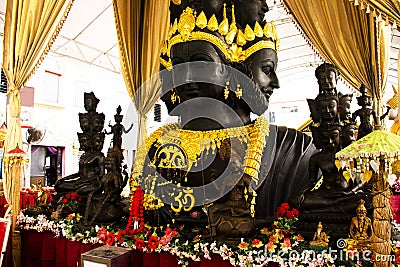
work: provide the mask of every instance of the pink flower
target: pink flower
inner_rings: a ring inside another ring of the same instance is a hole
[[[171,240],[171,236],[166,234],[165,236],[164,234],[163,238],[162,236],[159,242],[164,246],[168,244]]]
[[[165,233],[167,235],[171,235],[169,236],[174,237],[178,235],[179,233],[174,229],[170,229],[172,228],[167,227]]]
[[[102,227],[98,232],[98,237],[101,241],[105,242],[107,237],[107,229],[104,227]]]

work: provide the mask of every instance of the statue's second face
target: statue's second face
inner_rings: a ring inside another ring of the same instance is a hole
[[[341,99],[339,107],[339,112],[342,118],[345,119],[349,118],[351,114],[351,98],[344,98],[342,99]]]
[[[336,118],[337,115],[338,105],[337,101],[333,99],[328,99],[330,98],[326,99],[319,100],[318,104],[320,115],[323,121],[330,121]]]
[[[104,143],[104,135],[102,134],[98,134],[94,136],[93,142],[93,146],[95,150],[100,151],[102,150]]]
[[[320,133],[321,141],[323,142],[323,146],[325,150],[333,150],[339,147],[340,141],[340,131],[337,129],[329,129],[331,130],[321,131]]]
[[[87,151],[91,146],[91,141],[89,137],[87,135],[83,134],[78,134],[78,137],[80,145],[80,150]]]
[[[320,90],[321,91],[331,91],[335,89],[337,84],[337,78],[335,72],[332,70],[325,70],[327,71],[322,71],[318,73],[318,77],[317,78]]]
[[[276,71],[278,60],[276,51],[272,49],[261,49],[248,58],[246,61],[251,71],[253,80],[259,87],[265,96],[268,101],[274,90],[280,87],[278,78],[275,71]]]
[[[235,13],[236,19],[241,26],[244,27],[248,24],[249,26],[254,27],[256,21],[262,22],[264,18],[266,13],[269,9],[266,0],[234,0],[235,9]]]
[[[181,100],[184,101],[198,97],[205,97],[217,99],[222,99],[224,88],[222,85],[228,81],[228,72],[224,63],[214,46],[207,42],[203,41],[191,41],[193,42],[180,43],[172,47],[171,52],[171,58],[173,66],[172,73],[174,86]],[[186,63],[194,63],[192,64],[184,64]]]

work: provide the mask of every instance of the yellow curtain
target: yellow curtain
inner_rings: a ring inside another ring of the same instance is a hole
[[[7,0],[5,18],[3,46],[3,62],[2,66],[8,81],[9,89],[8,87],[9,107],[7,111],[8,117],[8,129],[4,146],[4,152],[6,153],[18,146],[21,148],[22,144],[20,121],[20,90],[39,65],[50,48],[60,30],[63,23],[74,0],[60,0],[56,1],[46,0]],[[20,197],[19,192],[22,165],[14,167],[18,169],[11,172],[5,172],[3,181],[6,200],[12,206],[12,220],[13,218],[12,230],[15,230],[15,219],[19,211],[19,201]],[[13,238],[13,250],[14,266],[19,266],[19,252],[18,237],[16,234]]]
[[[367,4],[371,5],[372,8],[376,8],[376,12],[383,13],[384,18],[386,21],[386,16],[390,17],[389,22],[389,23],[393,23],[392,19],[393,20],[396,20],[398,26],[400,23],[400,1],[398,0],[365,0]]]
[[[119,43],[119,48],[122,70],[127,90],[133,101],[139,116],[138,121],[138,133],[137,146],[139,147],[143,142],[146,135],[146,115],[150,110],[159,97],[161,91],[160,82],[157,74],[159,70],[159,58],[162,42],[166,39],[168,27],[169,1],[151,0],[139,0],[135,1],[117,0],[113,0],[114,13]]]
[[[384,92],[384,86],[382,78],[387,76],[383,67],[387,66],[388,57],[383,58],[388,54],[388,45],[378,47],[378,40],[386,40],[386,35],[381,35],[386,31],[378,29],[378,25],[375,22],[377,13],[372,11],[368,12],[364,9],[347,0],[283,0],[291,13],[302,28],[304,32],[324,58],[325,60],[334,64],[339,68],[344,79],[357,89],[363,82],[371,92],[375,100],[376,107],[381,106],[380,99]],[[377,38],[380,33],[381,38]],[[381,110],[377,108],[379,114]]]

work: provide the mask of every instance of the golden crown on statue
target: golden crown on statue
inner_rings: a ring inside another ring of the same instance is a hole
[[[161,49],[161,64],[169,69],[173,66],[170,57],[170,51],[173,46],[180,43],[201,40],[211,43],[217,47],[225,56],[228,61],[233,62],[242,62],[254,53],[262,49],[269,48],[278,51],[280,43],[274,22],[266,22],[263,28],[257,21],[252,29],[248,24],[243,31],[237,27],[234,11],[234,7],[232,4],[232,20],[230,23],[226,13],[226,3],[224,5],[222,22],[218,22],[215,13],[208,19],[203,11],[197,16],[196,11],[188,6],[180,16],[179,20],[175,19],[174,23],[170,27],[167,41],[165,41]]]

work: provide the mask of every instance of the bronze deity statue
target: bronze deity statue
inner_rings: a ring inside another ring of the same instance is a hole
[[[303,193],[293,201],[302,213],[300,227],[305,231],[310,230],[309,227],[315,220],[321,220],[328,229],[335,229],[335,235],[342,235],[349,230],[346,222],[346,218],[351,218],[352,212],[361,198],[368,200],[368,204],[370,204],[371,196],[370,186],[364,183],[357,177],[351,177],[349,173],[343,172],[339,162],[335,158],[335,154],[340,150],[355,141],[355,132],[356,128],[355,124],[352,120],[350,109],[350,104],[352,95],[345,95],[336,92],[336,84],[339,72],[335,66],[327,63],[324,63],[317,68],[315,73],[319,84],[319,93],[316,98],[308,100],[314,125],[310,126],[315,146],[321,150],[312,156],[309,163],[309,171],[310,183],[302,189]],[[321,172],[322,178],[318,177]]]
[[[59,201],[66,193],[76,192],[83,200],[77,211],[81,213],[84,217],[82,221],[83,225],[88,226],[94,223],[105,222],[112,222],[120,220],[123,214],[123,206],[121,202],[121,193],[128,180],[128,176],[125,169],[122,170],[123,157],[121,148],[122,142],[122,134],[127,131],[121,123],[122,122],[121,107],[117,107],[117,113],[114,117],[116,122],[115,126],[111,126],[113,137],[113,146],[109,147],[106,158],[102,152],[105,135],[110,133],[103,131],[105,114],[96,112],[99,101],[93,92],[84,94],[84,106],[87,113],[79,113],[79,120],[81,128],[83,132],[78,134],[80,149],[84,151],[79,160],[79,169],[78,173],[70,175],[61,179],[56,182],[55,187]],[[54,217],[59,217],[62,215],[55,213]],[[61,213],[61,208],[56,210]],[[59,203],[60,208],[63,203]]]
[[[163,71],[170,71],[170,75],[162,75],[164,97],[171,115],[180,116],[180,124],[169,124],[155,131],[146,141],[146,145],[138,151],[131,179],[143,187],[148,199],[159,199],[145,204],[147,212],[147,221],[160,225],[175,221],[196,227],[210,225],[212,236],[222,240],[236,240],[241,237],[251,236],[257,224],[272,221],[276,208],[296,193],[296,188],[303,186],[310,156],[315,152],[310,137],[293,129],[271,125],[261,116],[253,122],[250,117],[251,112],[260,115],[268,108],[269,98],[275,89],[279,88],[279,82],[276,76],[278,41],[274,24],[259,21],[243,36],[235,17],[235,8],[224,5],[221,13],[210,17],[203,12],[196,12],[190,7],[183,9],[176,24],[171,25],[170,36],[166,43],[161,62]],[[237,1],[245,5],[245,1]]]
[[[70,192],[75,192],[81,195],[86,195],[94,191],[99,191],[101,187],[99,179],[104,173],[104,155],[101,151],[103,147],[105,134],[100,132],[103,130],[105,115],[96,111],[99,101],[92,91],[91,93],[84,93],[84,106],[87,113],[79,113],[79,120],[83,133],[78,133],[78,138],[80,145],[80,149],[84,151],[79,160],[79,169],[78,173],[70,175],[58,180],[55,185],[55,189],[57,193],[64,194]]]
[[[379,120],[377,115],[375,111],[371,108],[372,104],[372,97],[368,95],[367,94],[366,88],[364,84],[362,84],[360,88],[361,96],[357,97],[357,102],[360,107],[361,105],[361,108],[355,111],[352,118],[354,122],[358,117],[360,120],[360,124],[358,128],[358,131],[357,140],[367,135],[373,131],[373,126],[371,122],[371,116],[373,119],[374,125],[379,125]]]

